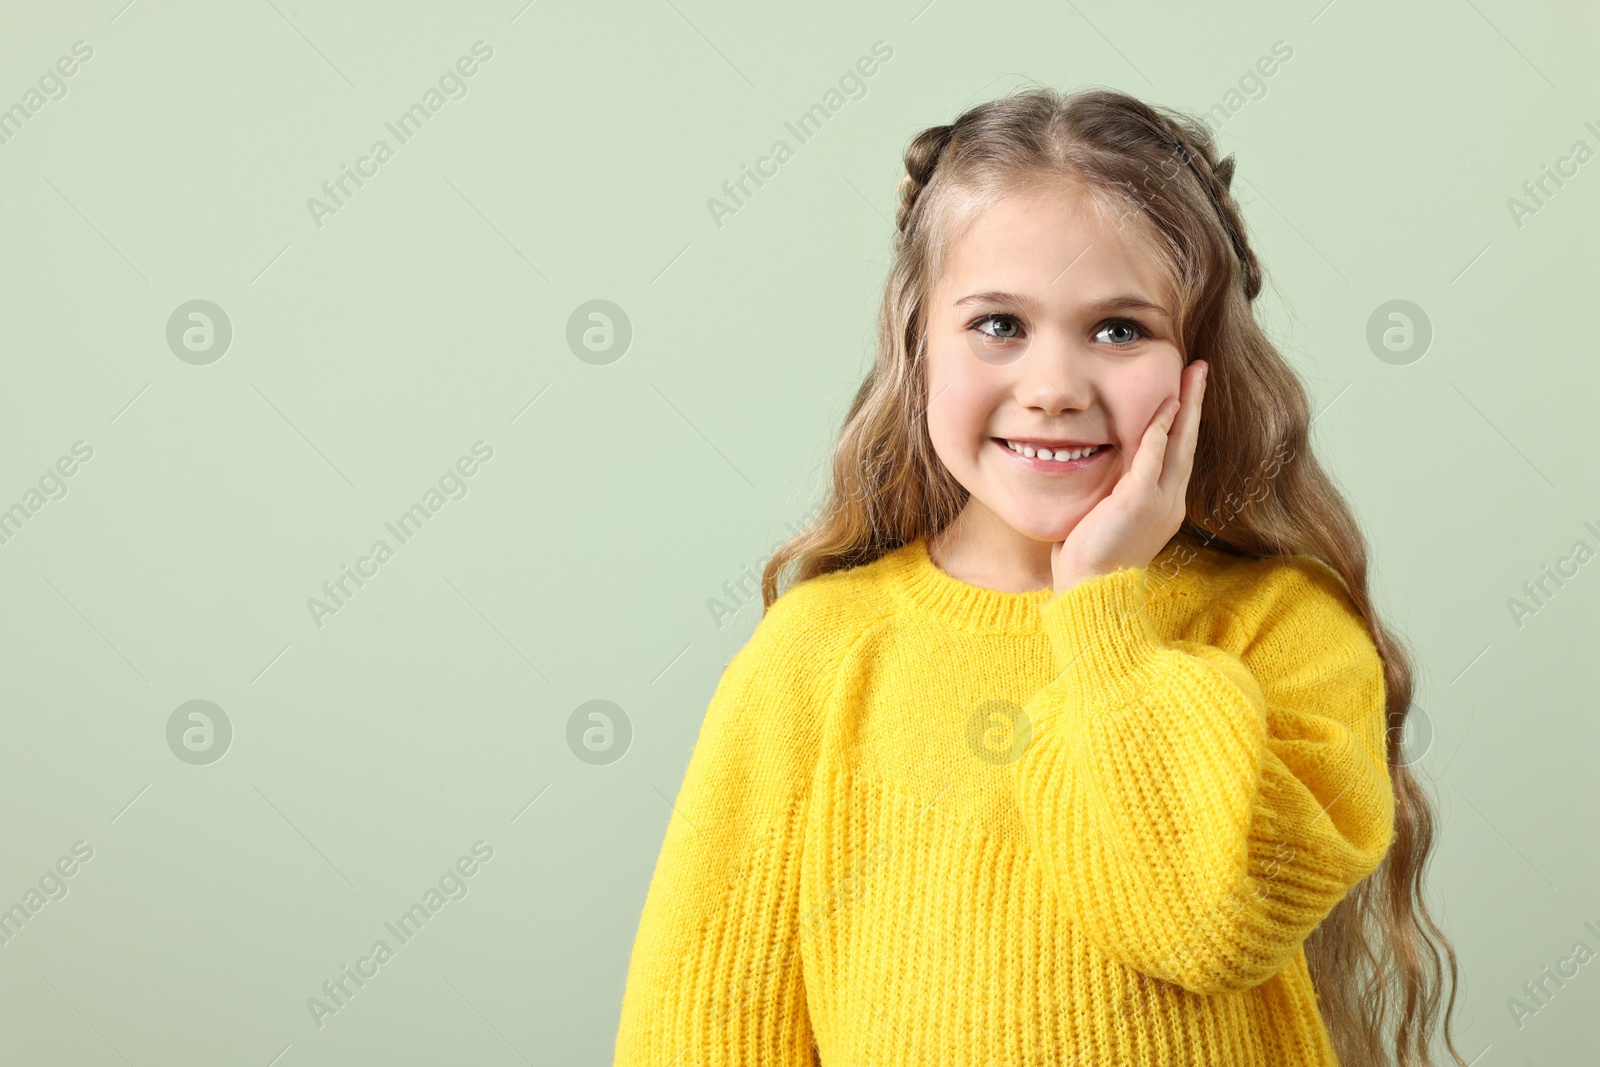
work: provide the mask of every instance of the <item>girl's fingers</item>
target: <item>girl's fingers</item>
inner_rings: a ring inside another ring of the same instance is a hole
[[[1131,475],[1138,490],[1157,496],[1161,490],[1161,477],[1166,453],[1170,427],[1174,419],[1172,409],[1175,402],[1169,398],[1157,411],[1143,435],[1131,466]]]
[[[1167,439],[1173,444],[1169,452],[1173,460],[1161,472],[1160,482],[1163,492],[1182,493],[1190,480],[1194,452],[1196,448],[1206,379],[1202,377],[1202,370],[1186,368],[1181,380],[1181,407]],[[1203,365],[1203,370],[1208,371],[1209,365]]]

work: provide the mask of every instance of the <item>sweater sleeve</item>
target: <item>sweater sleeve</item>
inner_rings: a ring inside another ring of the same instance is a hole
[[[1385,691],[1381,659],[1336,573],[1307,556],[1274,562],[1222,611],[1207,641],[1164,640],[1151,623],[1147,568],[1128,568],[1089,579],[1046,602],[1040,611],[1058,674],[1025,704],[1033,738],[1013,766],[1017,801],[1035,853],[1069,916],[1101,951],[1129,967],[1203,995],[1248,990],[1275,975],[1340,900],[1381,862],[1392,839],[1395,806],[1386,754]]]
[[[807,657],[781,635],[783,617],[795,614],[781,597],[724,671],[709,704],[671,814],[647,894],[631,954],[615,1046],[616,1067],[708,1067],[712,1065],[811,1067],[815,1062],[801,965],[798,902],[801,839],[814,744],[805,723],[812,704],[794,666]]]

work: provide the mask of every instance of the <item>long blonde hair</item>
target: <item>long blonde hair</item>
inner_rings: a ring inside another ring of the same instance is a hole
[[[832,483],[820,512],[774,552],[762,572],[763,611],[777,599],[779,575],[794,562],[793,582],[871,562],[914,539],[942,531],[963,508],[969,495],[937,458],[926,427],[925,315],[928,296],[960,227],[1000,196],[1049,182],[1070,182],[1111,218],[1132,220],[1134,235],[1157,257],[1178,292],[1177,329],[1186,358],[1209,361],[1209,381],[1180,538],[1255,559],[1305,553],[1327,564],[1341,576],[1383,660],[1387,692],[1388,758],[1396,799],[1396,836],[1382,864],[1343,899],[1305,942],[1308,965],[1336,1053],[1346,1067],[1435,1067],[1430,1050],[1442,996],[1441,948],[1448,962],[1449,998],[1443,1014],[1444,1041],[1456,1064],[1465,1067],[1451,1035],[1457,980],[1456,954],[1426,909],[1422,886],[1435,828],[1428,797],[1408,768],[1401,746],[1413,689],[1409,653],[1378,619],[1369,594],[1366,545],[1349,506],[1311,454],[1308,399],[1299,379],[1256,322],[1251,304],[1262,288],[1262,273],[1230,191],[1234,157],[1218,160],[1212,133],[1202,120],[1103,88],[1070,94],[1036,87],[972,107],[951,123],[922,130],[905,149],[894,257],[879,308],[876,361],[853,399],[832,456]],[[1270,490],[1253,496],[1245,485],[1271,465]]]

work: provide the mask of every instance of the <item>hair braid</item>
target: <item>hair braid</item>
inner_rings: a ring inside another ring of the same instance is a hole
[[[1243,271],[1244,292],[1247,299],[1253,301],[1262,289],[1262,272],[1258,261],[1247,240],[1243,220],[1230,189],[1235,166],[1235,158],[1232,153],[1219,161],[1215,157],[1215,142],[1208,137],[1197,138],[1179,122],[1163,117],[1163,125],[1181,156],[1197,176],[1206,191],[1227,234]]]
[[[899,183],[899,204],[895,225],[899,234],[904,234],[910,217],[924,189],[932,178],[939,159],[955,132],[955,125],[940,125],[926,128],[911,141],[904,154],[905,172]]]

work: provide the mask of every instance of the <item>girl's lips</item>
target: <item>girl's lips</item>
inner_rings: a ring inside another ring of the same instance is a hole
[[[991,437],[991,443],[1005,454],[1007,458],[1024,466],[1028,469],[1048,473],[1068,473],[1080,470],[1098,463],[1100,459],[1110,451],[1110,445],[1102,445],[1093,453],[1086,457],[1069,461],[1045,460],[1034,457],[1028,457],[1011,449],[1003,440]]]

